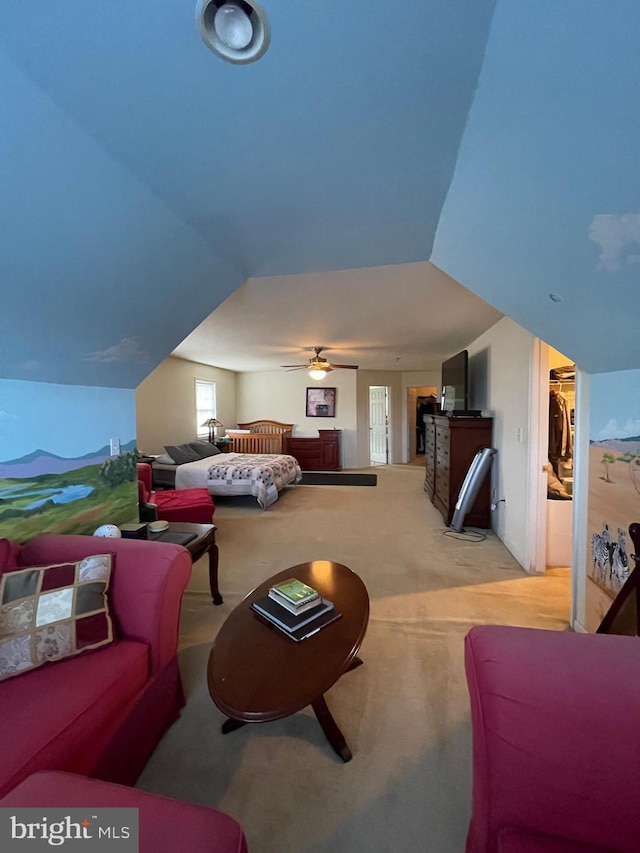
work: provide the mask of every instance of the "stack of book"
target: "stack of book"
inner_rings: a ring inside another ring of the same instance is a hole
[[[313,588],[294,578],[290,578],[271,587],[268,594],[256,600],[251,606],[257,613],[295,641],[302,641],[342,615],[334,607],[332,602],[324,598]]]

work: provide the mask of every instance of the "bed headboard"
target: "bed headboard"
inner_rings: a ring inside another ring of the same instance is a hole
[[[236,434],[231,429],[227,431],[231,439],[231,450],[242,453],[279,454],[284,452],[285,438],[292,435],[293,424],[285,423],[267,419],[238,423],[238,429],[250,431],[248,433]]]
[[[248,429],[252,433],[291,433],[293,428],[294,424],[278,422],[274,420],[263,419],[238,424],[238,429]]]

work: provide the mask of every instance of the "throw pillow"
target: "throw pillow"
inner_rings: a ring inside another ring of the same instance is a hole
[[[0,582],[0,681],[38,667],[48,661],[55,661],[108,644],[113,641],[113,626],[108,610],[107,595],[114,554],[100,554],[87,557],[79,561],[40,567],[32,567],[4,573]]]
[[[210,457],[222,452],[214,445],[207,441],[196,441],[189,444],[195,451],[201,459]]]
[[[195,450],[189,443],[177,446],[165,446],[165,450],[170,456],[176,464],[184,464],[189,462],[196,461],[200,458]]]

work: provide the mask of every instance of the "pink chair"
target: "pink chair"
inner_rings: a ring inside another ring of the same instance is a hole
[[[473,746],[473,781],[472,814],[466,849],[467,853],[634,853],[640,850],[640,775],[637,768],[640,749],[640,639],[633,636],[589,634],[503,626],[479,626],[472,628],[465,639],[465,666],[470,697]]]
[[[212,523],[215,506],[211,497],[206,489],[200,488],[179,490],[153,491],[152,486],[152,467],[146,463],[137,463],[138,488],[139,500],[141,504],[156,504],[158,519],[171,522]]]

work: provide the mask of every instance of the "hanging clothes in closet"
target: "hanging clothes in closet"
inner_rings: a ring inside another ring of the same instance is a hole
[[[416,403],[416,421],[417,447],[416,452],[422,455],[425,451],[425,428],[424,415],[435,415],[439,413],[439,408],[436,396],[432,394],[428,396],[418,396]]]
[[[549,401],[549,438],[548,457],[555,474],[559,477],[559,462],[573,458],[573,446],[571,430],[569,406],[565,398],[555,389],[551,387]]]

